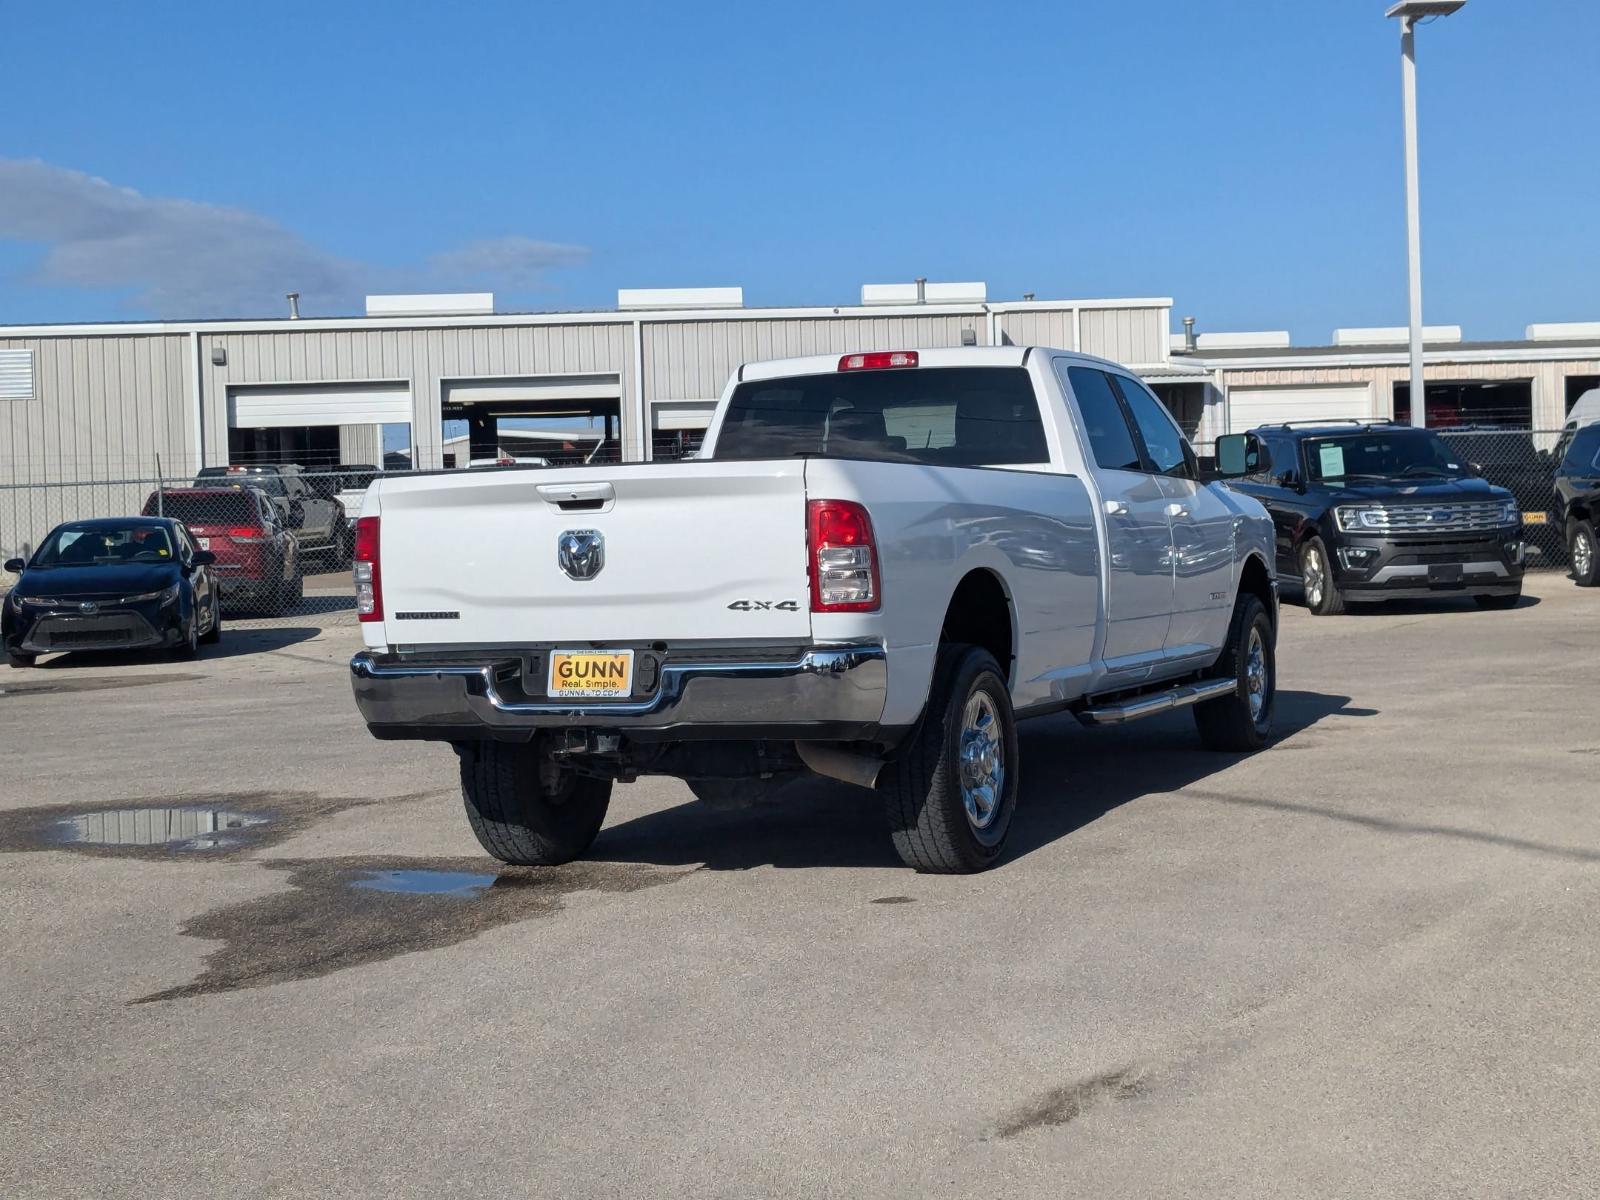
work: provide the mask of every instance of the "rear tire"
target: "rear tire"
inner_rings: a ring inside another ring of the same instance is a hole
[[[1479,607],[1488,610],[1507,610],[1515,608],[1521,600],[1521,590],[1511,594],[1483,594],[1474,596],[1475,601]]]
[[[1568,533],[1568,546],[1572,577],[1579,587],[1592,587],[1600,583],[1600,547],[1593,522],[1586,520],[1571,521]]]
[[[6,655],[8,667],[21,669],[34,667],[37,656],[33,654],[17,653],[8,651]]]
[[[1333,580],[1332,559],[1323,540],[1314,536],[1303,544],[1300,551],[1301,576],[1306,607],[1315,615],[1336,615],[1345,612],[1344,597]]]
[[[457,744],[464,803],[469,823],[484,850],[500,861],[513,865],[554,866],[574,860],[586,851],[597,836],[608,810],[612,782],[564,771],[554,791],[541,788],[541,758],[534,746],[486,742]]]
[[[1218,677],[1234,677],[1237,683],[1235,692],[1194,706],[1195,723],[1203,745],[1209,750],[1231,752],[1251,752],[1262,749],[1270,741],[1276,694],[1275,633],[1267,608],[1257,596],[1244,592],[1237,600],[1226,648],[1215,666]]]
[[[987,651],[972,646],[947,644],[939,650],[927,709],[902,756],[886,765],[878,783],[896,851],[907,865],[924,873],[965,874],[984,870],[999,860],[1014,812],[1019,782],[1017,730],[1006,681],[999,665]]]

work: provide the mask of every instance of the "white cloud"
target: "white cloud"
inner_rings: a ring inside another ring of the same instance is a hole
[[[25,283],[129,291],[129,306],[160,317],[259,315],[281,312],[283,293],[299,290],[306,314],[357,312],[366,292],[473,285],[522,291],[543,285],[546,270],[583,263],[587,248],[514,236],[475,242],[431,256],[427,267],[410,270],[378,266],[325,251],[269,218],[245,209],[175,198],[150,197],[84,173],[39,161],[0,158],[0,239],[43,244],[43,255]]]

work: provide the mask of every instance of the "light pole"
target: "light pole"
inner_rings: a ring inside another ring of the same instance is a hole
[[[1409,361],[1411,422],[1414,426],[1425,427],[1427,422],[1423,361],[1423,336],[1421,264],[1414,33],[1416,23],[1425,18],[1451,15],[1464,6],[1466,0],[1403,0],[1387,9],[1386,17],[1401,19],[1401,35],[1406,169],[1409,303]]]

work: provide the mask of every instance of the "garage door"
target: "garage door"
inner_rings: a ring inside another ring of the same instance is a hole
[[[1327,419],[1369,418],[1375,416],[1371,385],[1349,385],[1301,387],[1284,386],[1232,388],[1228,394],[1231,432],[1242,432],[1259,425],[1289,421],[1313,421]]]
[[[405,384],[383,383],[375,384],[301,385],[270,385],[233,387],[228,392],[229,423],[232,428],[272,428],[338,425],[409,423],[412,419],[412,402],[409,388]]]

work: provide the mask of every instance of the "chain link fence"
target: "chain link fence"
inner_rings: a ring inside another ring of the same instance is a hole
[[[155,475],[76,481],[0,485],[0,560],[29,557],[54,527],[64,523],[100,517],[162,515],[183,521],[198,547],[215,555],[213,570],[230,624],[269,625],[314,615],[321,624],[355,622],[354,591],[350,573],[355,521],[366,489],[376,478],[407,474],[370,465],[320,471],[277,465],[207,468],[192,478],[177,479]],[[1563,569],[1568,565],[1563,531],[1552,508],[1559,431],[1440,430],[1440,436],[1486,479],[1513,492],[1524,514],[1529,569]],[[698,448],[698,434],[661,436],[654,448],[658,460],[678,459]],[[0,572],[0,594],[8,591],[16,576]],[[1203,460],[1214,448],[1201,446]]]

